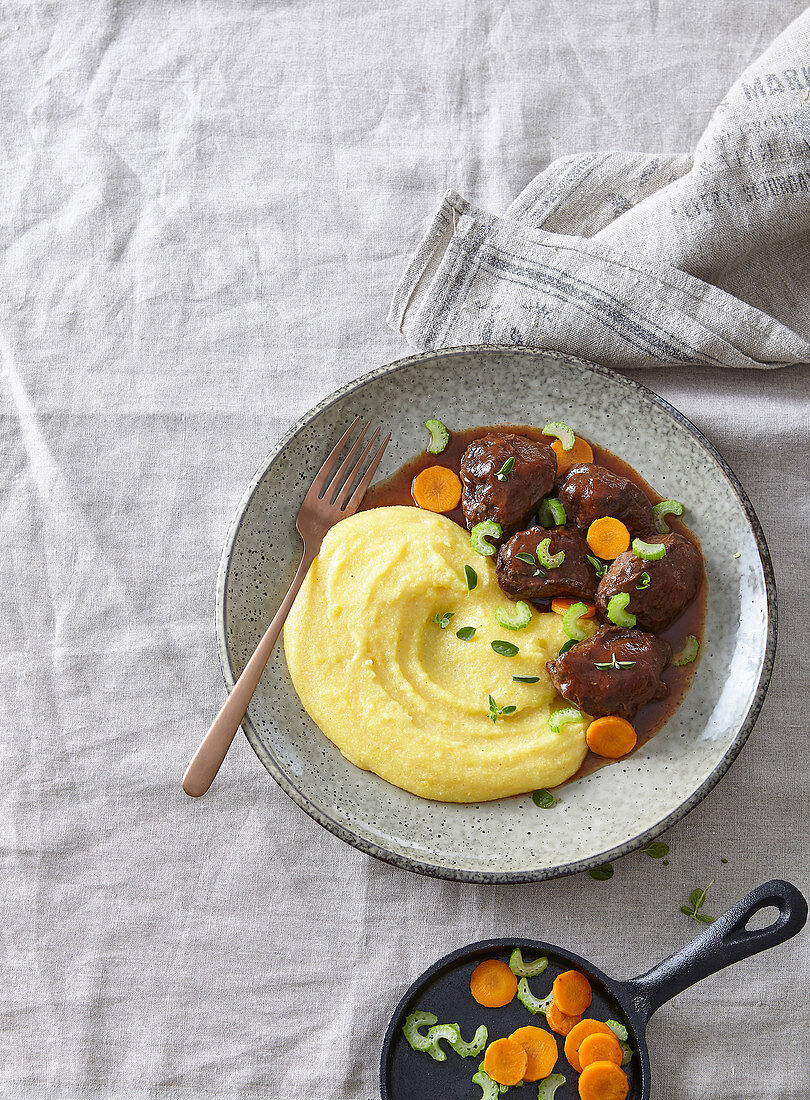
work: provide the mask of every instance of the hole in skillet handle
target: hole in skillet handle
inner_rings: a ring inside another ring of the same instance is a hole
[[[744,931],[756,931],[772,927],[780,916],[780,912],[778,908],[774,906],[767,906],[762,909],[752,914],[747,920],[744,927]]]
[[[649,1064],[642,1032],[635,1032],[617,989],[621,986],[579,956],[546,943],[515,938],[485,941],[467,946],[441,959],[416,979],[401,999],[392,1016],[383,1045],[380,1072],[381,1097],[385,1100],[473,1100],[481,1095],[481,1089],[471,1081],[484,1055],[462,1059],[445,1044],[447,1060],[437,1063],[427,1054],[411,1050],[401,1031],[407,1015],[418,1010],[433,1012],[441,1023],[458,1023],[464,1040],[470,1040],[479,1024],[487,1025],[488,1043],[509,1035],[520,1026],[534,1025],[549,1030],[544,1015],[533,1015],[516,998],[502,1009],[489,1009],[475,1003],[468,987],[473,969],[486,958],[497,958],[507,963],[514,948],[520,947],[525,961],[547,956],[549,965],[543,973],[528,980],[531,991],[539,1000],[550,992],[554,978],[564,970],[575,969],[586,975],[593,988],[593,1001],[585,1016],[601,1020],[614,1019],[627,1026],[633,1058],[624,1068],[630,1083],[629,1100],[645,1100],[649,1093],[643,1088],[649,1079]],[[555,1070],[567,1079],[555,1094],[555,1100],[578,1100],[578,1075],[564,1058],[564,1038],[555,1035],[559,1054]],[[536,1082],[509,1091],[518,1100],[536,1100]]]

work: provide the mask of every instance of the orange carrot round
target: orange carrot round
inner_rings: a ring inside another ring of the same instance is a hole
[[[593,1034],[613,1034],[608,1026],[600,1021],[589,1019],[584,1019],[573,1028],[565,1039],[564,1052],[569,1063],[576,1072],[580,1073],[582,1068],[578,1055],[579,1048],[584,1039]]]
[[[596,719],[590,723],[586,731],[586,742],[591,751],[603,757],[616,759],[626,755],[635,747],[637,740],[635,729],[630,722],[622,718],[610,715]]]
[[[554,981],[552,989],[554,1003],[561,1012],[569,1016],[580,1016],[585,1012],[592,1002],[592,991],[590,983],[584,975],[574,969],[559,974]]]
[[[413,499],[420,508],[438,513],[446,513],[455,509],[460,503],[462,491],[461,481],[454,471],[442,466],[432,466],[423,470],[414,478],[411,489]]]
[[[613,517],[607,516],[593,521],[587,530],[586,541],[595,556],[606,560],[613,560],[628,549],[630,545],[630,532],[623,522]]]
[[[574,444],[570,451],[563,451],[561,440],[555,439],[551,445],[557,457],[557,472],[559,477],[572,466],[584,462],[593,462],[594,454],[590,445],[582,438],[575,436]]]
[[[556,1042],[550,1033],[541,1028],[529,1025],[519,1028],[508,1037],[520,1045],[527,1054],[528,1063],[523,1075],[523,1080],[529,1082],[539,1081],[546,1077],[552,1072],[557,1061],[558,1054]]]
[[[528,1063],[528,1056],[522,1045],[510,1038],[500,1038],[490,1044],[485,1053],[484,1062],[484,1070],[491,1079],[501,1085],[513,1086],[523,1080]]]
[[[581,1015],[569,1015],[562,1012],[553,1001],[546,1012],[547,1021],[552,1031],[562,1036],[567,1036],[575,1026],[581,1022]]]
[[[474,970],[471,976],[470,987],[473,998],[484,1007],[497,1008],[503,1007],[512,1001],[517,991],[518,980],[506,963],[495,959],[488,959],[479,964]]]
[[[595,1062],[612,1062],[618,1066],[622,1064],[622,1050],[614,1034],[595,1033],[584,1038],[579,1047],[578,1054],[580,1064],[583,1069],[588,1065]]]
[[[578,1082],[580,1100],[626,1100],[629,1090],[629,1081],[623,1070],[610,1061],[592,1063],[583,1070]]]
[[[596,609],[593,603],[582,601],[575,598],[565,597],[555,597],[551,603],[552,611],[560,615],[565,614],[574,603],[584,602],[587,609],[579,618],[592,618],[595,614]]]

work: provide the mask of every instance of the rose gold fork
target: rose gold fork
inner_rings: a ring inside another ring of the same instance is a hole
[[[358,484],[353,487],[380,433],[379,427],[371,437],[359,458],[354,460],[370,425],[365,426],[328,483],[329,474],[360,420],[358,416],[342,436],[320,469],[304,499],[296,520],[296,527],[304,543],[301,562],[284,600],[207,734],[199,746],[184,775],[182,785],[188,796],[199,797],[209,789],[233,741],[296,596],[328,530],[337,522],[355,513],[369,486],[391,436],[387,435],[371,459]]]

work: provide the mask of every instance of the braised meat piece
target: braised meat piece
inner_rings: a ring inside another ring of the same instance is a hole
[[[630,720],[641,707],[652,700],[664,697],[669,689],[660,677],[672,657],[669,644],[651,633],[612,626],[602,626],[592,638],[579,643],[557,658],[547,663],[547,668],[556,689],[564,698],[593,717],[613,715]]]
[[[497,580],[503,591],[511,597],[533,599],[570,596],[593,602],[597,582],[595,571],[586,558],[589,548],[582,534],[573,526],[562,526],[550,529],[534,526],[527,530],[519,532],[500,547],[496,564]],[[549,554],[554,555],[561,551],[566,555],[560,567],[548,569],[536,561],[537,546],[546,538],[550,539]]]
[[[639,558],[631,549],[620,555],[613,561],[599,584],[596,594],[596,603],[599,616],[603,621],[607,618],[607,604],[612,596],[624,592],[631,594],[626,610],[636,616],[636,627],[655,632],[663,630],[675,620],[696,595],[701,580],[703,568],[700,552],[690,540],[676,532],[650,539],[650,543],[663,543],[666,549],[665,557],[652,561]]]
[[[552,488],[556,473],[556,456],[549,445],[514,433],[492,434],[472,441],[461,459],[460,474],[463,486],[462,505],[468,529],[485,520],[493,520],[501,525],[504,539],[522,527]]]
[[[594,463],[579,463],[568,470],[558,488],[558,497],[565,507],[568,521],[585,530],[597,519],[608,516],[621,520],[627,527],[632,537],[643,536],[655,531],[652,506],[642,490],[632,482]]]

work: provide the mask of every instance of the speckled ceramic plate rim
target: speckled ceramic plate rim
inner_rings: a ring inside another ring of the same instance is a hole
[[[767,601],[766,642],[758,686],[739,730],[714,769],[691,795],[655,825],[616,846],[598,854],[570,863],[531,871],[495,872],[448,868],[392,852],[356,834],[314,805],[280,768],[259,737],[248,714],[242,724],[247,740],[269,774],[309,817],[357,849],[391,865],[431,877],[475,883],[512,884],[549,880],[582,872],[634,852],[674,825],[696,807],[722,778],[741,751],[756,722],[770,682],[777,642],[777,598],[775,580],[769,550],[758,516],[734,472],[712,444],[687,417],[645,385],[597,363],[569,355],[517,345],[465,345],[426,352],[400,359],[364,374],[328,395],[295,423],[264,460],[239,503],[229,529],[219,565],[216,592],[216,637],[222,675],[229,692],[235,683],[226,627],[228,578],[233,550],[244,516],[262,479],[295,435],[342,398],[364,387],[367,383],[408,368],[417,363],[453,355],[520,352],[543,360],[561,360],[604,376],[654,402],[692,435],[722,469],[746,516],[756,544],[763,571]]]

